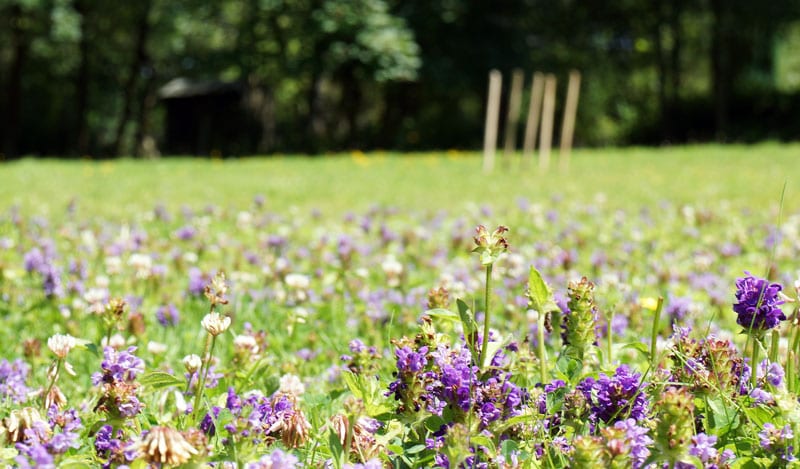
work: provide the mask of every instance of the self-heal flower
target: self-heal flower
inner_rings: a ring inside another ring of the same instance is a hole
[[[472,251],[480,253],[481,264],[485,266],[492,264],[498,259],[500,255],[508,249],[508,243],[503,234],[508,231],[508,228],[502,225],[498,226],[490,235],[485,226],[479,225],[476,229],[476,235],[473,239],[477,247]]]
[[[747,276],[737,279],[736,284],[737,290],[735,295],[737,300],[733,305],[733,309],[737,314],[737,324],[749,330],[764,331],[774,328],[782,321],[787,319],[783,311],[778,307],[784,303],[780,296],[782,285],[775,283],[771,284],[765,279],[752,276],[749,272],[744,272]]]

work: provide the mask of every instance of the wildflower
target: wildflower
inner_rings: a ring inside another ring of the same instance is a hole
[[[476,229],[476,236],[473,238],[476,248],[472,251],[480,253],[481,264],[486,266],[494,263],[499,257],[503,253],[508,249],[508,243],[503,234],[507,232],[508,228],[502,225],[498,226],[490,235],[485,226],[479,225]]]
[[[176,430],[165,426],[157,426],[150,429],[141,444],[140,451],[144,454],[144,458],[148,463],[165,464],[172,466],[176,466],[184,464],[200,452],[196,448],[189,444],[182,434]]]
[[[214,277],[209,284],[206,285],[204,289],[204,294],[211,303],[213,308],[216,305],[223,305],[229,303],[225,296],[228,289],[224,272],[220,271]]]
[[[769,455],[776,456],[784,461],[792,461],[796,460],[794,453],[793,439],[794,437],[790,423],[779,429],[773,424],[768,422],[763,425],[763,430],[758,433],[761,448],[766,451]]]
[[[781,285],[776,283],[769,284],[767,280],[753,276],[748,272],[744,272],[747,276],[737,279],[736,284],[737,290],[735,295],[738,302],[733,304],[733,309],[737,314],[737,324],[749,330],[763,331],[771,329],[778,325],[780,321],[788,319],[779,307],[784,303],[779,294],[782,289]]]
[[[565,342],[568,352],[582,359],[586,349],[597,342],[596,331],[597,315],[598,315],[593,293],[594,284],[583,277],[579,282],[569,282],[569,300],[567,305],[569,313],[564,315]]]
[[[640,384],[641,374],[631,372],[627,365],[620,365],[611,378],[602,373],[597,380],[590,377],[585,379],[576,387],[584,396],[586,400],[590,405],[590,422],[594,423],[600,421],[608,423],[615,422],[622,419],[632,418],[639,421],[647,417],[648,399],[642,390],[644,383]]]
[[[202,365],[202,360],[197,354],[191,354],[184,357],[183,362],[185,369],[191,374],[195,373]]]
[[[29,407],[11,410],[11,413],[0,421],[0,436],[4,436],[7,443],[11,444],[22,441],[25,437],[26,430],[30,429],[39,423],[44,421],[39,412],[35,408]]]
[[[672,463],[679,461],[685,456],[694,433],[694,408],[693,397],[686,389],[670,388],[662,393],[661,397],[654,407],[659,410],[655,428],[656,444],[664,459]]]
[[[30,391],[26,384],[27,378],[30,372],[30,366],[22,360],[18,359],[11,363],[3,358],[0,362],[0,399],[9,399],[14,403],[21,403],[27,401],[27,396]]]
[[[172,304],[159,307],[156,312],[156,317],[159,324],[166,327],[169,326],[177,326],[180,321],[180,314],[177,308]]]
[[[302,395],[305,391],[305,387],[298,377],[296,375],[288,374],[284,374],[280,379],[280,384],[279,391],[285,394],[296,396]]]
[[[205,316],[201,322],[202,325],[208,333],[215,337],[225,332],[229,327],[231,323],[231,318],[227,316],[223,316],[216,312],[211,312]]]
[[[70,350],[75,347],[77,343],[75,338],[69,335],[55,334],[48,339],[48,348],[60,359],[65,359]]]
[[[276,450],[269,454],[262,456],[259,460],[245,464],[245,469],[294,469],[300,466],[298,458],[290,453],[287,453],[277,448]]]

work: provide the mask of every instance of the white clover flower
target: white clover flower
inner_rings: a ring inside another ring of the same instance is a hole
[[[72,348],[74,348],[77,344],[76,339],[70,335],[56,334],[48,339],[47,343],[50,350],[60,359],[64,359]]]
[[[204,329],[210,334],[215,337],[225,332],[229,327],[231,323],[231,318],[227,316],[224,316],[216,312],[213,312],[206,315],[201,322]]]
[[[122,260],[117,256],[110,256],[105,259],[106,274],[112,275],[120,273],[122,269]]]
[[[258,353],[259,349],[256,339],[252,336],[248,335],[237,335],[234,339],[234,348],[238,351],[243,352],[247,352],[253,354]]]
[[[298,396],[302,395],[305,391],[305,387],[298,376],[291,374],[285,374],[280,378],[279,383],[279,391],[285,394],[289,394],[291,395]]]
[[[109,338],[103,337],[101,340],[101,347],[110,347],[116,350],[123,348],[126,344],[126,340],[120,333],[116,333]]]
[[[166,344],[153,341],[148,341],[147,348],[148,352],[154,355],[159,355],[163,354],[167,351],[168,347]]]
[[[202,364],[202,359],[198,355],[194,354],[190,354],[183,358],[183,364],[185,368],[190,374],[195,372],[201,368]]]
[[[296,273],[286,274],[285,281],[286,285],[290,288],[299,290],[303,290],[308,288],[310,284],[310,280],[308,276],[301,274]]]
[[[134,268],[136,278],[141,279],[149,278],[152,274],[152,259],[149,255],[140,253],[133,253],[128,260],[128,265]]]

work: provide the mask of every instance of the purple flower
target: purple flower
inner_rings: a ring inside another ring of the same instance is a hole
[[[736,284],[737,290],[735,295],[738,302],[733,304],[733,310],[738,314],[737,324],[749,330],[751,326],[755,330],[769,330],[778,325],[782,320],[786,320],[786,316],[779,307],[785,302],[780,299],[779,293],[782,289],[782,285],[775,283],[769,284],[766,279],[758,278],[745,271],[746,277],[737,279]]]
[[[689,449],[689,454],[697,457],[704,463],[706,463],[716,459],[718,455],[718,451],[714,446],[716,443],[717,437],[713,435],[707,435],[704,433],[700,433],[692,438],[692,442]]]
[[[117,351],[111,347],[104,347],[104,359],[101,364],[102,373],[95,373],[92,377],[92,381],[95,386],[104,383],[131,382],[135,379],[137,375],[144,372],[144,361],[132,354],[138,349],[134,346],[130,346],[126,351]]]
[[[157,321],[163,326],[177,326],[180,321],[180,315],[178,309],[173,304],[169,304],[160,307],[157,309],[156,314]]]
[[[29,365],[20,359],[16,359],[13,363],[3,359],[0,363],[0,397],[8,398],[15,403],[22,403],[27,400],[27,396],[30,390],[26,385],[26,380],[30,371]]]
[[[405,345],[404,347],[396,350],[395,354],[397,358],[397,371],[409,373],[416,373],[424,369],[427,363],[426,355],[429,347],[423,347],[419,349],[419,352],[413,352],[411,348]]]
[[[650,455],[649,447],[654,442],[648,435],[649,431],[647,428],[637,425],[637,421],[631,418],[615,422],[614,428],[624,429],[626,433],[626,441],[630,447],[630,452],[631,462],[633,469],[638,469],[643,467],[644,463]]]
[[[789,424],[779,429],[769,422],[764,424],[763,429],[758,435],[760,440],[760,445],[769,455],[776,456],[785,461],[795,461],[793,442],[794,435]]]
[[[244,467],[247,469],[293,469],[299,467],[299,459],[292,454],[284,452],[279,449],[277,449],[269,454],[263,456],[257,461],[249,463]]]
[[[583,380],[576,388],[583,393],[586,399],[591,405],[590,421],[594,423],[598,421],[609,423],[630,417],[638,421],[646,418],[647,414],[648,401],[642,389],[644,382],[640,385],[639,381],[642,376],[638,373],[632,373],[627,365],[620,365],[616,370],[614,376],[609,377],[601,373],[597,380],[590,377]]]

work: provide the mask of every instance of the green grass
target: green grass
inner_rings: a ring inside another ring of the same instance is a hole
[[[752,207],[777,205],[784,180],[788,181],[786,208],[792,211],[800,206],[793,182],[800,145],[767,144],[755,146],[702,146],[589,150],[575,150],[569,172],[559,171],[555,160],[550,171],[542,174],[536,167],[522,168],[517,159],[506,169],[499,154],[496,170],[488,176],[481,171],[481,159],[477,153],[375,154],[349,154],[315,157],[256,157],[226,160],[211,160],[195,158],[165,158],[157,161],[121,160],[104,162],[25,159],[0,166],[0,201],[5,205],[18,204],[23,210],[55,216],[75,197],[81,211],[114,218],[163,203],[170,209],[185,204],[196,206],[214,203],[223,206],[245,207],[256,193],[266,196],[271,210],[283,211],[293,207],[303,210],[317,208],[324,212],[360,211],[377,203],[409,209],[461,209],[475,203],[496,206],[513,202],[520,195],[536,201],[557,194],[589,202],[601,192],[612,206],[633,207],[669,199],[678,203],[702,204],[721,199]]]

